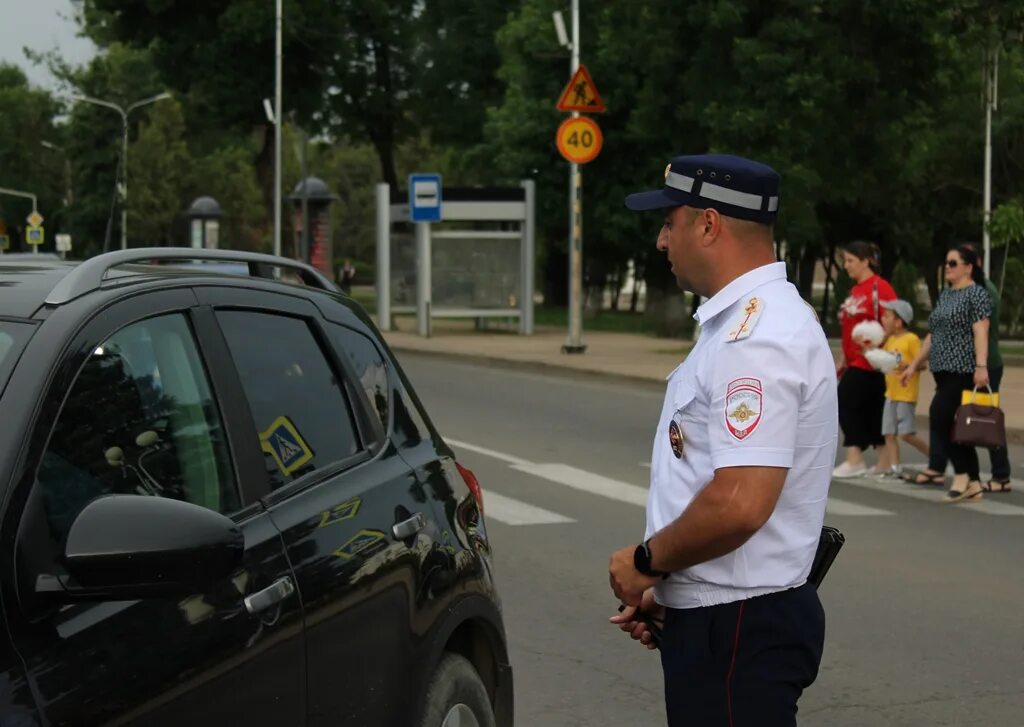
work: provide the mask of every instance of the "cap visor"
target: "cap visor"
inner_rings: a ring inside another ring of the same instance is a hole
[[[652,191],[635,193],[627,196],[624,201],[628,209],[635,211],[645,211],[679,206],[686,203],[670,197],[664,189]]]

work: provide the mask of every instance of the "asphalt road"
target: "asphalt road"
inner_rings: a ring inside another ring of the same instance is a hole
[[[515,672],[517,724],[527,726],[664,725],[663,688],[658,653],[645,650],[606,621],[618,607],[606,580],[609,553],[642,537],[652,437],[661,402],[660,391],[612,381],[548,375],[405,355],[402,362],[433,419],[465,465],[474,470],[482,484]],[[1013,726],[1024,724],[1024,536],[1024,487],[971,504],[943,505],[940,490],[865,479],[833,482],[827,522],[843,529],[848,542],[821,589],[828,621],[822,672],[800,702],[800,724],[839,727],[888,727],[900,725]],[[1011,461],[1024,472],[1024,450],[1012,449]]]

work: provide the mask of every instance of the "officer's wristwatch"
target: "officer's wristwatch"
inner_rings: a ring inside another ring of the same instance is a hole
[[[666,579],[670,574],[667,572],[655,570],[651,567],[652,556],[649,544],[649,539],[636,546],[634,553],[634,566],[637,571],[644,575]]]

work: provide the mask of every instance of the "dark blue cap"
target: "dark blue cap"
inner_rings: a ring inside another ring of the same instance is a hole
[[[626,197],[625,203],[629,209],[638,211],[659,209],[685,205],[700,209],[713,208],[725,216],[769,224],[776,220],[779,202],[780,175],[769,166],[736,156],[719,154],[676,156],[665,169],[665,186],[659,190],[635,193]]]

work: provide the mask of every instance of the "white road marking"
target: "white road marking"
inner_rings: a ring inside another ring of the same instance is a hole
[[[512,465],[514,469],[579,490],[618,501],[643,507],[647,505],[648,489],[609,478],[561,463]]]
[[[496,520],[506,524],[515,526],[524,525],[554,524],[576,522],[572,518],[501,495],[491,490],[484,492],[484,511],[486,520]]]
[[[649,489],[610,478],[562,463],[533,463],[515,456],[462,441],[448,440],[451,446],[468,450],[508,463],[512,469],[574,489],[609,499],[645,508]],[[566,522],[571,520],[560,515],[538,508],[529,513],[519,507],[532,508],[534,507],[487,491],[485,495],[485,513],[509,524],[526,524],[548,522]],[[891,511],[872,507],[830,497],[827,506],[827,513],[842,516],[879,516],[894,515]],[[492,506],[491,501],[499,497],[501,504]],[[544,518],[561,518],[552,520]]]
[[[1024,507],[993,501],[998,495],[986,494],[981,501],[972,501],[961,503],[943,503],[942,498],[946,488],[937,486],[924,486],[914,485],[900,481],[883,482],[867,478],[855,478],[841,479],[837,478],[833,481],[858,487],[914,499],[951,506],[955,505],[988,515],[1001,516],[1024,516]]]
[[[444,440],[451,446],[457,448],[461,448],[503,461],[511,465],[530,465],[531,463],[523,459],[476,445],[451,439]]]

